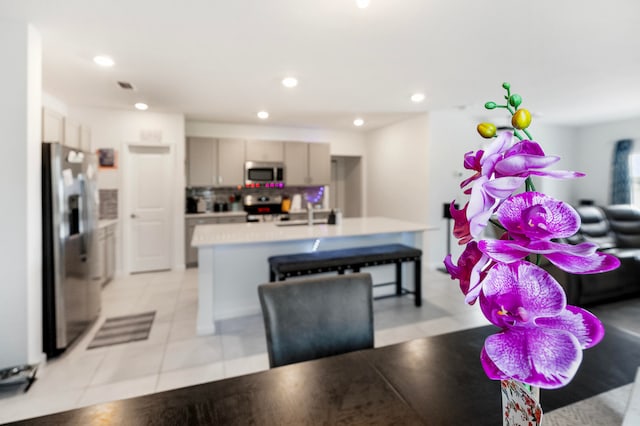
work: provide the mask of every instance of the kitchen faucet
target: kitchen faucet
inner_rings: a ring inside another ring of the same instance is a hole
[[[308,225],[311,226],[313,225],[314,218],[312,217],[314,216],[313,211],[313,206],[311,202],[307,202],[307,207],[308,221]]]

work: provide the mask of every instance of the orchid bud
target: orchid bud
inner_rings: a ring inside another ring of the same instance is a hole
[[[497,106],[495,102],[493,102],[489,101],[491,102],[486,102],[484,106],[487,109],[492,110],[490,109],[495,109]]]
[[[510,88],[510,84],[508,82],[504,82],[502,85],[503,88],[507,90],[511,89]]]
[[[517,109],[522,102],[522,100],[521,96],[517,94],[514,94],[509,97],[509,104],[516,108]]]
[[[516,128],[521,130],[526,128],[530,125],[531,121],[531,116],[530,112],[526,109],[518,109],[514,114],[511,121],[512,125]]]
[[[495,125],[491,123],[481,123],[477,126],[477,130],[480,135],[484,138],[491,138],[495,136],[497,130]]]

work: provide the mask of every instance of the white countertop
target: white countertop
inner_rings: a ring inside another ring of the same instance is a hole
[[[111,225],[116,224],[118,223],[118,219],[106,219],[102,220],[99,220],[98,223],[98,228],[102,228],[107,227]]]
[[[246,216],[248,214],[244,211],[227,211],[225,212],[216,212],[194,213],[186,213],[184,218],[198,218],[219,217],[242,216]]]
[[[438,229],[420,223],[408,222],[394,219],[379,217],[365,217],[363,218],[345,218],[341,225],[333,225],[323,224],[319,225],[279,226],[274,222],[245,223],[204,225],[197,225],[195,229],[191,244],[195,247],[228,245],[233,244],[246,244],[262,242],[271,242],[301,240],[321,238],[335,238],[390,233],[415,232]]]

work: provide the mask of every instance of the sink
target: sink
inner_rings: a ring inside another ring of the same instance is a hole
[[[275,222],[276,226],[308,226],[308,221],[306,220],[287,220],[289,221],[285,221]],[[327,220],[325,219],[314,219],[312,224],[315,225],[327,224]]]

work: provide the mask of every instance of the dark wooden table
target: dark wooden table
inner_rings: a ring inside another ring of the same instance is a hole
[[[499,383],[488,379],[482,370],[479,359],[480,349],[486,336],[497,330],[489,326],[416,340],[390,346],[281,367],[267,371],[135,398],[105,403],[14,423],[26,425],[220,425],[361,425],[501,425],[501,401]],[[585,352],[581,368],[571,384],[559,390],[541,392],[543,410],[548,411],[632,382],[640,360],[640,338],[608,326],[606,336],[601,344]]]

